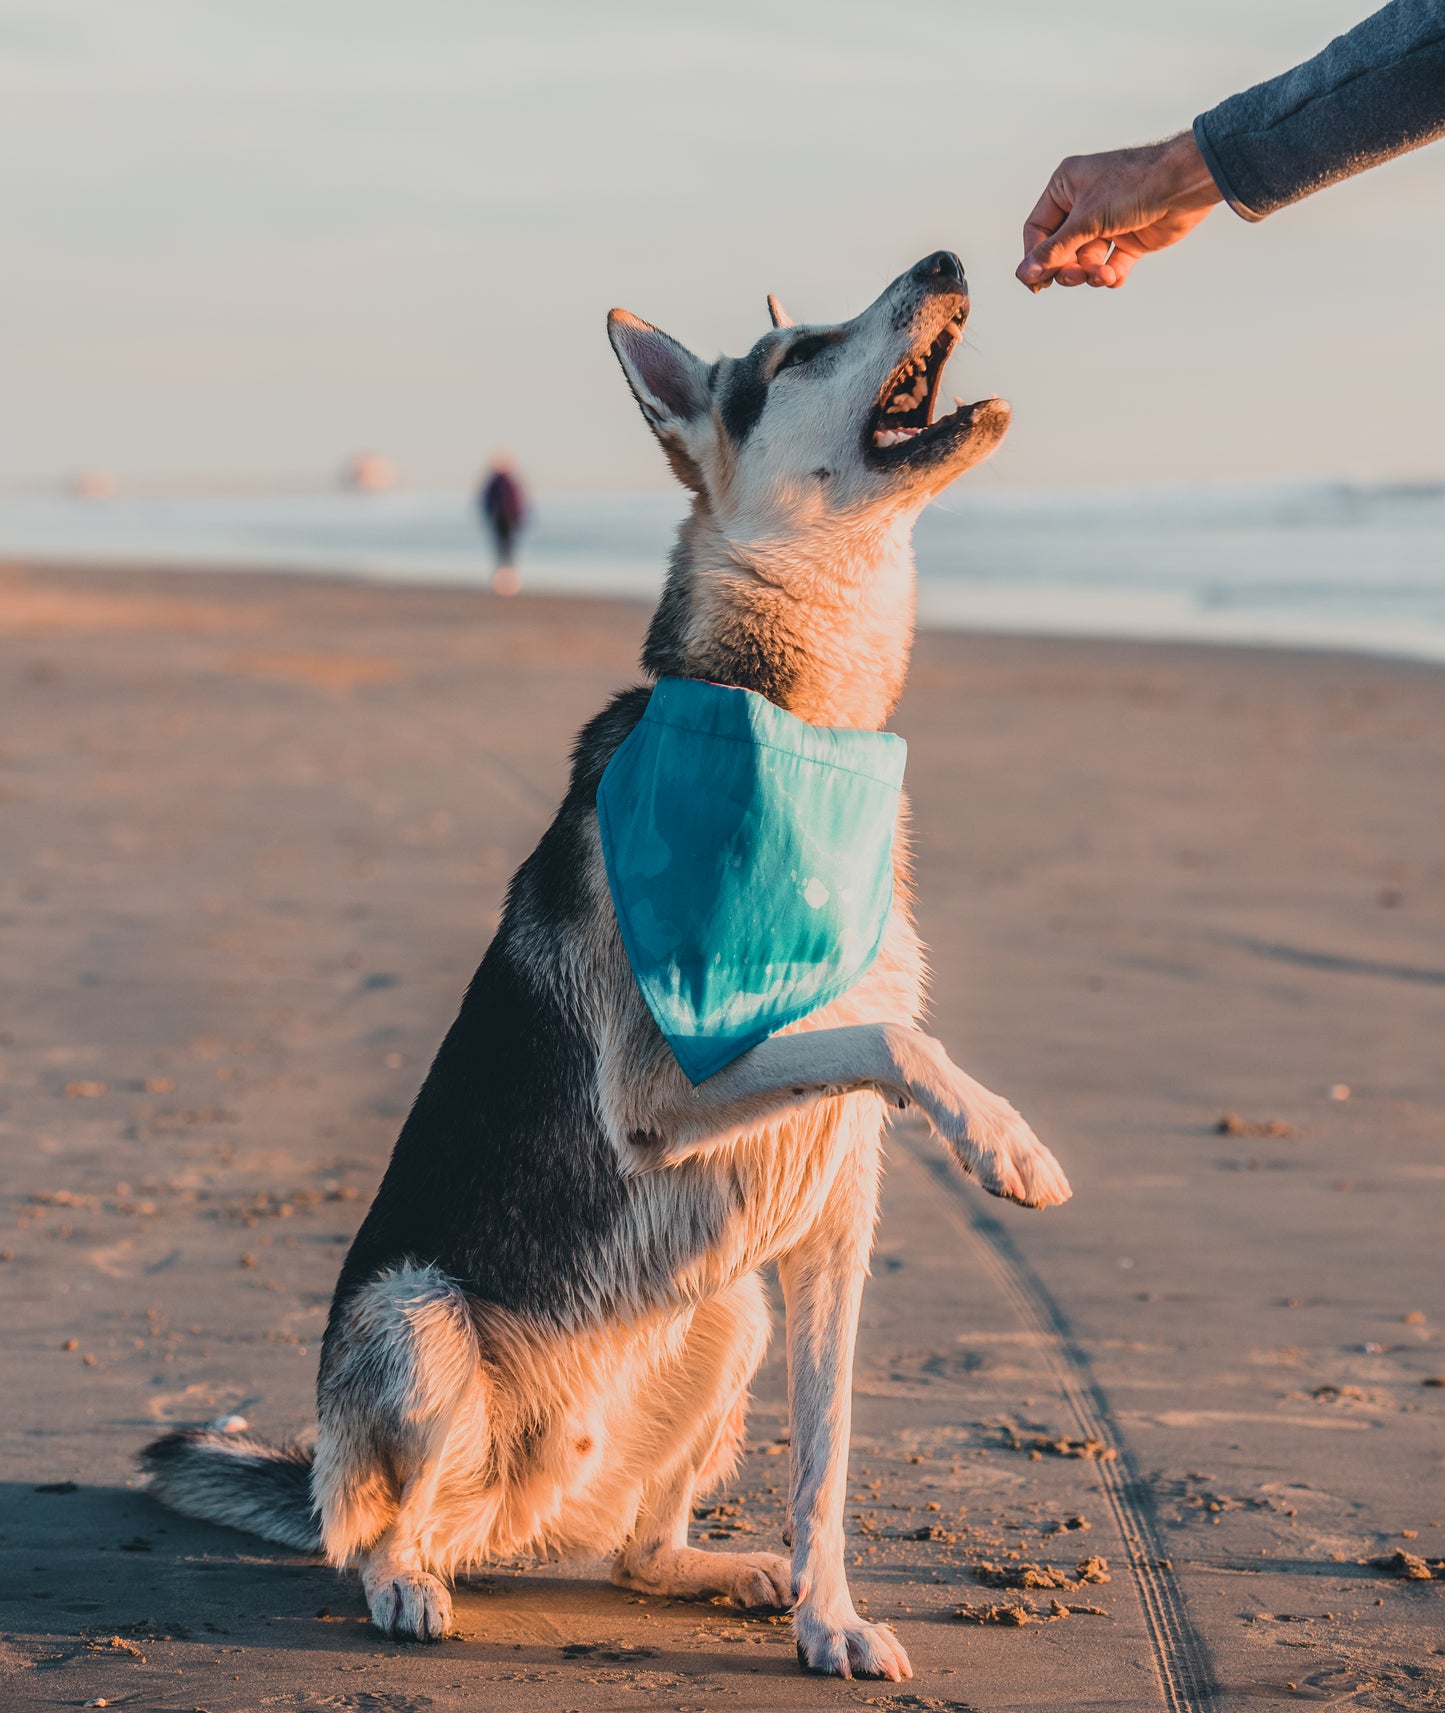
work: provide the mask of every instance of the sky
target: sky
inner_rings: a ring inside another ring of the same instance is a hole
[[[542,488],[660,488],[670,480],[626,393],[604,337],[605,311],[621,303],[708,356],[745,351],[766,327],[765,293],[775,290],[800,322],[850,316],[917,257],[945,245],[964,256],[974,302],[968,347],[950,366],[949,391],[1010,398],[1016,426],[985,480],[1054,485],[1316,476],[1391,480],[1445,475],[1441,406],[1445,143],[1414,154],[1252,226],[1220,208],[1180,248],[1137,267],[1125,291],[1028,294],[1012,280],[1022,222],[1059,157],[1168,135],[1219,99],[1306,57],[1363,14],[1362,0],[1040,0],[827,0],[613,0],[404,0],[124,0],[0,0],[0,377],[0,488],[44,485],[97,465],[140,487],[325,483],[350,451],[377,447],[419,488],[461,484],[502,444]]]

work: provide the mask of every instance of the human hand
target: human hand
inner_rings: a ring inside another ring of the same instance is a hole
[[[1059,164],[1023,229],[1025,255],[1015,276],[1035,293],[1053,283],[1118,288],[1141,255],[1170,246],[1188,234],[1222,198],[1191,132],[1186,131],[1161,143],[1093,155],[1070,157]]]

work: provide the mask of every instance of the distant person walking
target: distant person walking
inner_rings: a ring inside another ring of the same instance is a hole
[[[1394,0],[1299,67],[1235,95],[1196,118],[1192,127],[1160,143],[1063,160],[1024,226],[1025,255],[1016,276],[1034,292],[1053,284],[1118,288],[1140,257],[1178,242],[1222,199],[1243,219],[1254,222],[1316,191],[1445,135],[1445,0]]]
[[[499,453],[494,458],[478,495],[478,505],[485,525],[491,533],[496,561],[491,585],[497,594],[507,596],[515,595],[520,587],[520,577],[515,565],[515,543],[528,518],[526,496],[509,457]]]

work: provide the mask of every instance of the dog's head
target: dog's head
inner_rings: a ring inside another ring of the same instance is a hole
[[[640,407],[681,482],[706,499],[725,529],[733,522],[747,533],[770,533],[830,515],[891,514],[915,510],[997,446],[1008,428],[1009,407],[997,397],[934,415],[943,371],[961,335],[970,306],[963,266],[954,253],[940,250],[898,277],[871,306],[850,321],[832,326],[796,326],[770,297],[774,326],[745,357],[708,365],[662,331],[621,309],[609,314],[609,338]]]

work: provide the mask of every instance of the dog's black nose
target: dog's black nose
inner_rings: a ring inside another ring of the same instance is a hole
[[[940,250],[925,258],[916,265],[913,271],[914,276],[920,283],[951,282],[966,289],[966,279],[963,265],[956,253],[946,250]]]

